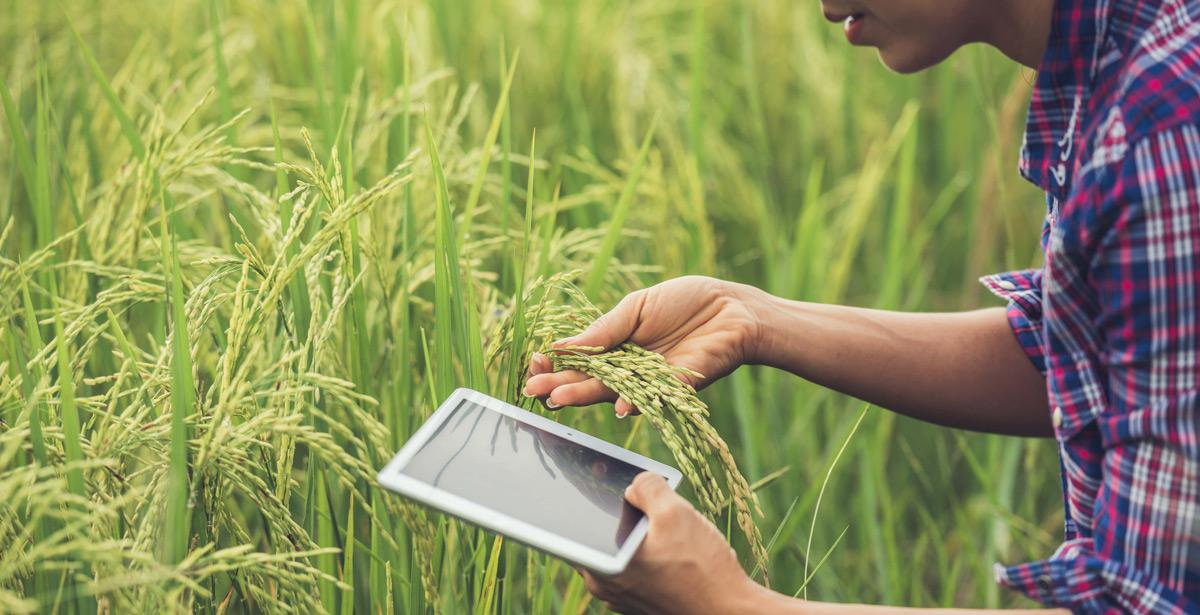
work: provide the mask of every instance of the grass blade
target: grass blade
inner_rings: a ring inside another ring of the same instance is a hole
[[[592,267],[587,277],[584,289],[585,294],[594,301],[598,300],[598,295],[604,282],[608,268],[613,257],[636,192],[636,188],[645,166],[658,120],[657,115],[652,121],[630,170],[626,182],[612,211],[609,225],[600,248],[597,253]]]
[[[352,492],[349,497],[349,508],[347,513],[344,545],[343,570],[342,579],[346,586],[341,598],[341,615],[353,615],[355,608],[354,575],[355,536],[354,529],[354,496]]]
[[[34,307],[26,282],[23,278],[21,287],[24,310],[25,330],[29,357],[35,356],[44,346],[41,336]],[[49,462],[43,432],[44,414],[41,402],[30,405],[30,420],[31,441],[34,458],[43,467],[49,467]],[[36,364],[31,372],[26,366],[26,357],[17,355],[26,397],[33,401],[39,394],[39,387],[44,376],[40,364]]]
[[[464,241],[470,230],[475,210],[479,201],[492,155],[492,151],[496,143],[507,106],[509,93],[520,55],[519,49],[515,54],[506,74],[498,102],[494,110],[488,130],[481,149],[482,153],[475,179],[472,185],[465,204],[463,222],[459,237],[460,242]]]
[[[108,103],[135,155],[140,159],[145,157],[146,147],[137,127],[125,109],[92,51],[79,34],[69,15],[64,11],[64,16],[96,84],[100,87],[102,93]]]
[[[187,318],[185,314],[182,278],[175,238],[170,231],[167,218],[175,212],[174,204],[167,191],[161,187],[159,192],[162,205],[160,229],[163,270],[168,282],[168,304],[172,330],[170,455],[168,468],[166,522],[163,561],[172,564],[180,562],[186,555],[191,535],[191,518],[188,451],[190,439],[187,421],[194,407],[194,389]]]
[[[323,548],[336,546],[335,532],[328,491],[327,476],[319,460],[314,460],[310,467],[312,477],[313,491],[310,502],[315,507],[311,511],[315,521],[317,544]],[[328,577],[321,580],[319,584],[319,590],[321,601],[327,613],[337,613],[337,586],[331,578],[338,578],[335,554],[330,553],[317,556],[317,569]]]
[[[55,324],[60,410],[60,417],[62,424],[68,490],[82,502],[89,499],[81,465],[83,461],[81,426],[77,406],[75,390],[75,373],[71,364],[70,351],[58,306],[57,292],[52,288],[52,303],[56,308],[54,319]],[[81,593],[81,588],[72,582],[69,587],[69,592],[74,595],[76,608],[79,613],[89,614],[96,612],[95,603],[92,597]]]
[[[60,408],[63,432],[65,459],[68,464],[77,464],[83,461],[81,441],[81,427],[76,403],[74,371],[71,366],[69,345],[66,340],[60,316],[56,312],[55,322]],[[81,467],[75,466],[67,469],[68,488],[75,496],[86,499],[87,495]]]
[[[218,5],[218,0],[209,0],[209,16],[211,24],[212,40],[212,49],[217,79],[218,102],[221,120],[226,123],[226,139],[231,144],[235,143],[236,131],[236,125],[228,122],[233,117],[228,69],[224,57],[223,48],[224,42]]]
[[[846,526],[841,532],[822,557],[813,568],[811,572],[808,572],[808,563],[810,559],[806,558],[806,573],[802,584],[792,596],[795,599],[802,591],[806,597],[803,599],[807,600],[807,588],[810,581],[821,568],[830,555],[831,555],[844,537],[850,526]]]
[[[21,121],[16,103],[13,99],[3,75],[0,75],[0,101],[3,107],[13,145],[17,166],[21,173],[28,196],[32,204],[37,198],[38,193],[35,183],[33,156],[26,133]]]
[[[493,540],[483,581],[482,595],[476,609],[477,615],[489,615],[494,612],[500,556],[504,542],[502,535],[496,534]]]
[[[453,388],[454,376],[453,356],[454,333],[465,329],[462,298],[459,292],[462,282],[459,265],[456,231],[443,169],[439,157],[436,142],[430,126],[426,121],[426,139],[436,184],[435,242],[434,255],[435,262],[434,343],[436,370],[433,374],[434,389],[437,393],[434,397],[433,403],[449,394]],[[461,357],[467,359],[465,353]]]
[[[813,537],[815,533],[816,520],[819,514],[821,502],[827,486],[832,476],[833,471],[868,412],[870,406],[866,404],[831,462],[818,492],[817,500],[813,511],[809,534],[805,550],[805,565],[804,572],[806,580],[803,590],[807,587],[807,580],[809,576],[809,565]],[[804,599],[807,600],[807,594],[805,590]]]
[[[540,248],[538,262],[536,269],[536,276],[544,278],[550,275],[550,252],[556,224],[561,188],[561,183],[557,183],[555,187],[549,207],[541,223],[539,240]]]
[[[532,222],[534,214],[534,200],[536,168],[536,130],[531,137],[530,154],[530,162],[528,174],[522,243],[517,269],[513,313],[512,348],[510,354],[511,365],[506,371],[511,377],[511,384],[504,389],[511,394],[513,399],[517,399],[517,387],[524,372],[526,328],[525,315],[525,294],[526,272],[530,249],[530,237],[532,233]]]

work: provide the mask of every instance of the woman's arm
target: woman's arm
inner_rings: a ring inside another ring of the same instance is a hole
[[[747,602],[747,613],[751,612],[776,615],[959,615],[983,615],[993,613],[1002,613],[1006,615],[1044,615],[1057,613],[1066,615],[1067,611],[1059,609],[1054,610],[1038,609],[933,609],[854,604],[808,602],[777,593],[757,585],[760,594]]]
[[[902,313],[783,300],[751,286],[698,276],[685,276],[632,293],[578,336],[560,343],[609,348],[628,340],[664,355],[671,364],[687,367],[705,376],[689,381],[699,389],[745,363],[767,364],[915,418],[950,426],[1007,434],[1047,436],[1052,435],[1044,379],[1021,350],[1001,308],[961,313]],[[548,358],[534,356],[525,394],[543,399],[551,408],[615,401],[618,417],[633,409],[595,378],[574,371],[552,372]]]
[[[1053,436],[1044,378],[1021,350],[1002,308],[956,313],[904,313],[784,300],[745,286],[759,324],[756,343],[751,353],[753,362],[784,369],[819,384],[918,419],[948,426],[1005,434],[1031,436]]]
[[[649,614],[661,615],[703,613],[715,615],[752,613],[792,615],[915,615],[927,613],[941,615],[990,613],[994,611],[913,609],[896,607],[808,602],[774,592],[754,582],[742,569],[733,550],[717,528],[671,488],[661,476],[646,471],[636,477],[625,493],[626,499],[645,514],[650,528],[634,557],[622,573],[614,576],[596,575],[581,569],[588,590],[612,610],[628,615]]]

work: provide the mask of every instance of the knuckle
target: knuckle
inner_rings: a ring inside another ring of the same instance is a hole
[[[705,287],[712,284],[716,281],[715,279],[707,276],[693,274],[689,274],[675,279],[682,285]]]
[[[654,474],[648,471],[644,471],[636,475],[632,483],[632,487],[640,495],[645,493],[651,482],[654,478]]]
[[[640,313],[642,309],[649,297],[654,287],[637,290],[627,295],[621,302],[635,314]]]

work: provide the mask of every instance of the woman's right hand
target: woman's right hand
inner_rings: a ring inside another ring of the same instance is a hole
[[[627,295],[618,305],[576,336],[556,341],[552,346],[593,346],[608,349],[627,341],[663,355],[669,364],[688,368],[704,376],[700,379],[681,374],[681,378],[698,389],[730,373],[741,364],[754,361],[760,326],[756,306],[767,299],[767,294],[753,287],[700,276],[684,276]],[[623,417],[637,410],[596,379],[575,370],[553,372],[550,358],[536,353],[531,360],[525,388],[525,395],[539,398],[550,408],[586,405],[615,400],[617,417]]]

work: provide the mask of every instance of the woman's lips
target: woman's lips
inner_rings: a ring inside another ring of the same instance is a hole
[[[848,41],[852,44],[859,44],[862,40],[862,36],[861,31],[867,15],[861,12],[853,12],[825,10],[824,17],[829,21],[835,23],[841,23]]]
[[[862,30],[866,20],[866,15],[859,13],[849,15],[843,18],[842,22],[845,35],[848,41],[852,44],[859,44],[862,40]]]
[[[823,15],[825,19],[833,23],[844,23],[849,17],[862,18],[865,14],[860,12],[846,11],[833,11],[828,9],[823,11]]]

